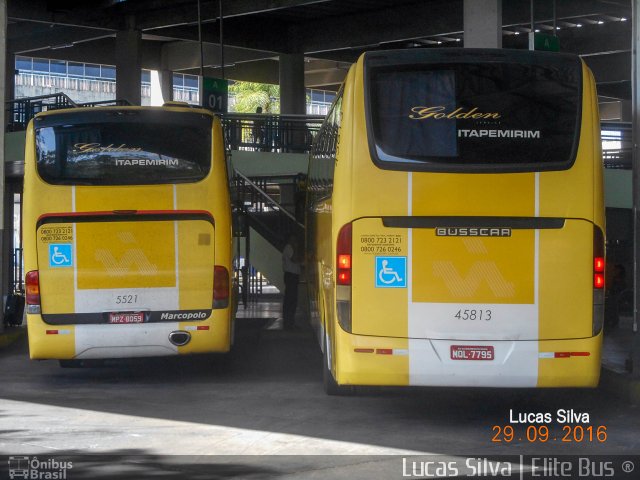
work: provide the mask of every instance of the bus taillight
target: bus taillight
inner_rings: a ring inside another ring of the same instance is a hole
[[[605,288],[604,287],[605,283],[604,279],[604,275],[600,273],[595,273],[594,276],[594,288],[599,289]]]
[[[230,290],[229,285],[229,274],[227,269],[224,266],[216,265],[214,267],[214,282],[213,309],[220,309],[228,307]]]
[[[351,285],[352,252],[352,224],[348,223],[343,226],[338,234],[337,245],[337,285]]]
[[[594,225],[593,242],[593,310],[592,333],[595,337],[602,329],[604,322],[605,282],[605,245],[603,231],[598,227]]]
[[[26,295],[27,313],[32,314],[37,314],[41,313],[40,300],[39,275],[38,269],[27,273],[25,277],[26,291]]]
[[[352,224],[348,223],[343,226],[338,234],[337,245],[336,270],[336,310],[338,322],[344,331],[351,333],[352,328],[351,311],[351,292],[352,270]]]

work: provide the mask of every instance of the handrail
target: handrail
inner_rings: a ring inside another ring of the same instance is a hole
[[[257,185],[247,177],[238,171],[239,170],[234,169],[234,175],[240,177],[263,197],[267,200],[267,202],[274,206],[297,224],[300,228],[305,229],[304,225],[298,222],[294,215],[287,211],[282,205],[277,202],[263,190]]]
[[[310,151],[311,145],[325,117],[317,115],[234,113],[220,114],[225,134],[225,143],[228,150],[242,150],[281,153],[306,153]]]
[[[18,131],[25,130],[28,123],[35,115],[41,112],[51,110],[57,110],[65,108],[93,107],[100,106],[121,106],[130,105],[129,101],[117,99],[93,102],[79,103],[76,102],[63,92],[58,93],[17,99],[5,102],[7,119],[6,127],[6,131]]]
[[[70,97],[63,92],[59,92],[57,93],[37,96],[31,97],[27,97],[11,100],[4,102],[8,104],[15,103],[20,103],[29,102],[47,99],[51,98],[64,97],[71,106],[76,107],[77,105]]]

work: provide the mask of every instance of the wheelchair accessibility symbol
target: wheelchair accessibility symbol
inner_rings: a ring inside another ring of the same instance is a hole
[[[49,244],[49,265],[54,268],[59,267],[70,267],[73,265],[72,246],[71,244]]]
[[[407,284],[406,279],[407,268],[406,265],[407,257],[375,257],[376,263],[376,278],[375,284],[376,288],[406,288]]]

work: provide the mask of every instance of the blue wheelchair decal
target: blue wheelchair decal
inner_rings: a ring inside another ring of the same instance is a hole
[[[395,256],[391,257],[379,257],[375,257],[376,263],[375,271],[376,275],[375,284],[376,288],[406,288],[407,284],[407,258]]]
[[[69,267],[73,266],[72,244],[49,244],[49,266],[53,268],[65,267]]]

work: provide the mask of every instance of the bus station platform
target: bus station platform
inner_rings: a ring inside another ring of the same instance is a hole
[[[623,315],[615,328],[605,334],[603,348],[602,368],[599,387],[609,392],[618,398],[633,404],[640,404],[640,380],[633,378],[628,372],[629,354],[633,337],[632,325],[633,321],[632,317]],[[239,304],[236,320],[238,328],[238,341],[243,342],[250,338],[254,341],[259,341],[262,334],[270,335],[283,329],[281,311],[281,298],[277,295],[265,295],[263,299],[248,302],[246,306]],[[27,334],[26,323],[16,327],[6,327],[0,334],[0,350],[19,340]],[[303,306],[299,305],[296,317],[296,330],[303,331],[310,329],[308,318]]]

